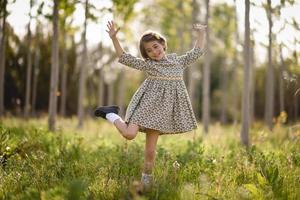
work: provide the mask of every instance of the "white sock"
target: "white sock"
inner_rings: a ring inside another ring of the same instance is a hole
[[[117,120],[122,118],[118,115],[114,113],[108,113],[107,115],[106,113],[106,118],[109,122],[113,123]]]

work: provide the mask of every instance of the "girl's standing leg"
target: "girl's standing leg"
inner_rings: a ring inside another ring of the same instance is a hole
[[[144,152],[145,158],[144,163],[144,167],[141,180],[143,185],[147,187],[148,186],[151,184],[152,180],[152,171],[154,166],[156,151],[156,147],[159,135],[159,132],[155,130],[147,129],[146,131],[146,135],[145,154]]]
[[[159,132],[155,130],[148,129],[147,131],[146,129],[146,138],[145,151],[144,155],[145,157],[144,164],[144,168],[143,172],[147,174],[151,174],[154,165],[156,152],[156,147],[159,135]]]

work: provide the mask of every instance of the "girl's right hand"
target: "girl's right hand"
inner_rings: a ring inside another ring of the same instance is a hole
[[[116,29],[115,25],[113,21],[108,21],[107,26],[108,30],[105,31],[109,34],[110,38],[116,37],[116,35],[120,29],[120,27]]]

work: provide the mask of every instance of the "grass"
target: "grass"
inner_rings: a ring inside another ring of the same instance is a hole
[[[190,133],[160,137],[158,144],[156,164],[154,171],[155,183],[151,191],[142,195],[138,194],[136,188],[140,178],[143,159],[143,153],[145,138],[141,132],[134,141],[126,142],[112,125],[104,121],[87,119],[84,129],[76,130],[77,118],[67,119],[58,119],[57,123],[58,131],[54,133],[47,131],[47,118],[35,119],[26,121],[15,118],[4,118],[0,124],[0,199],[97,199],[225,199],[300,199],[300,130],[287,127],[281,124],[277,124],[272,132],[268,131],[260,124],[256,124],[251,130],[251,146],[247,149],[240,145],[239,138],[239,127],[230,126],[212,125],[208,135],[201,134],[201,125],[195,133]]]

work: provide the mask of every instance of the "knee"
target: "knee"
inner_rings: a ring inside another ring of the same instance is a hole
[[[135,132],[131,132],[129,131],[127,132],[126,132],[122,135],[128,140],[132,140],[136,137],[136,133]]]

